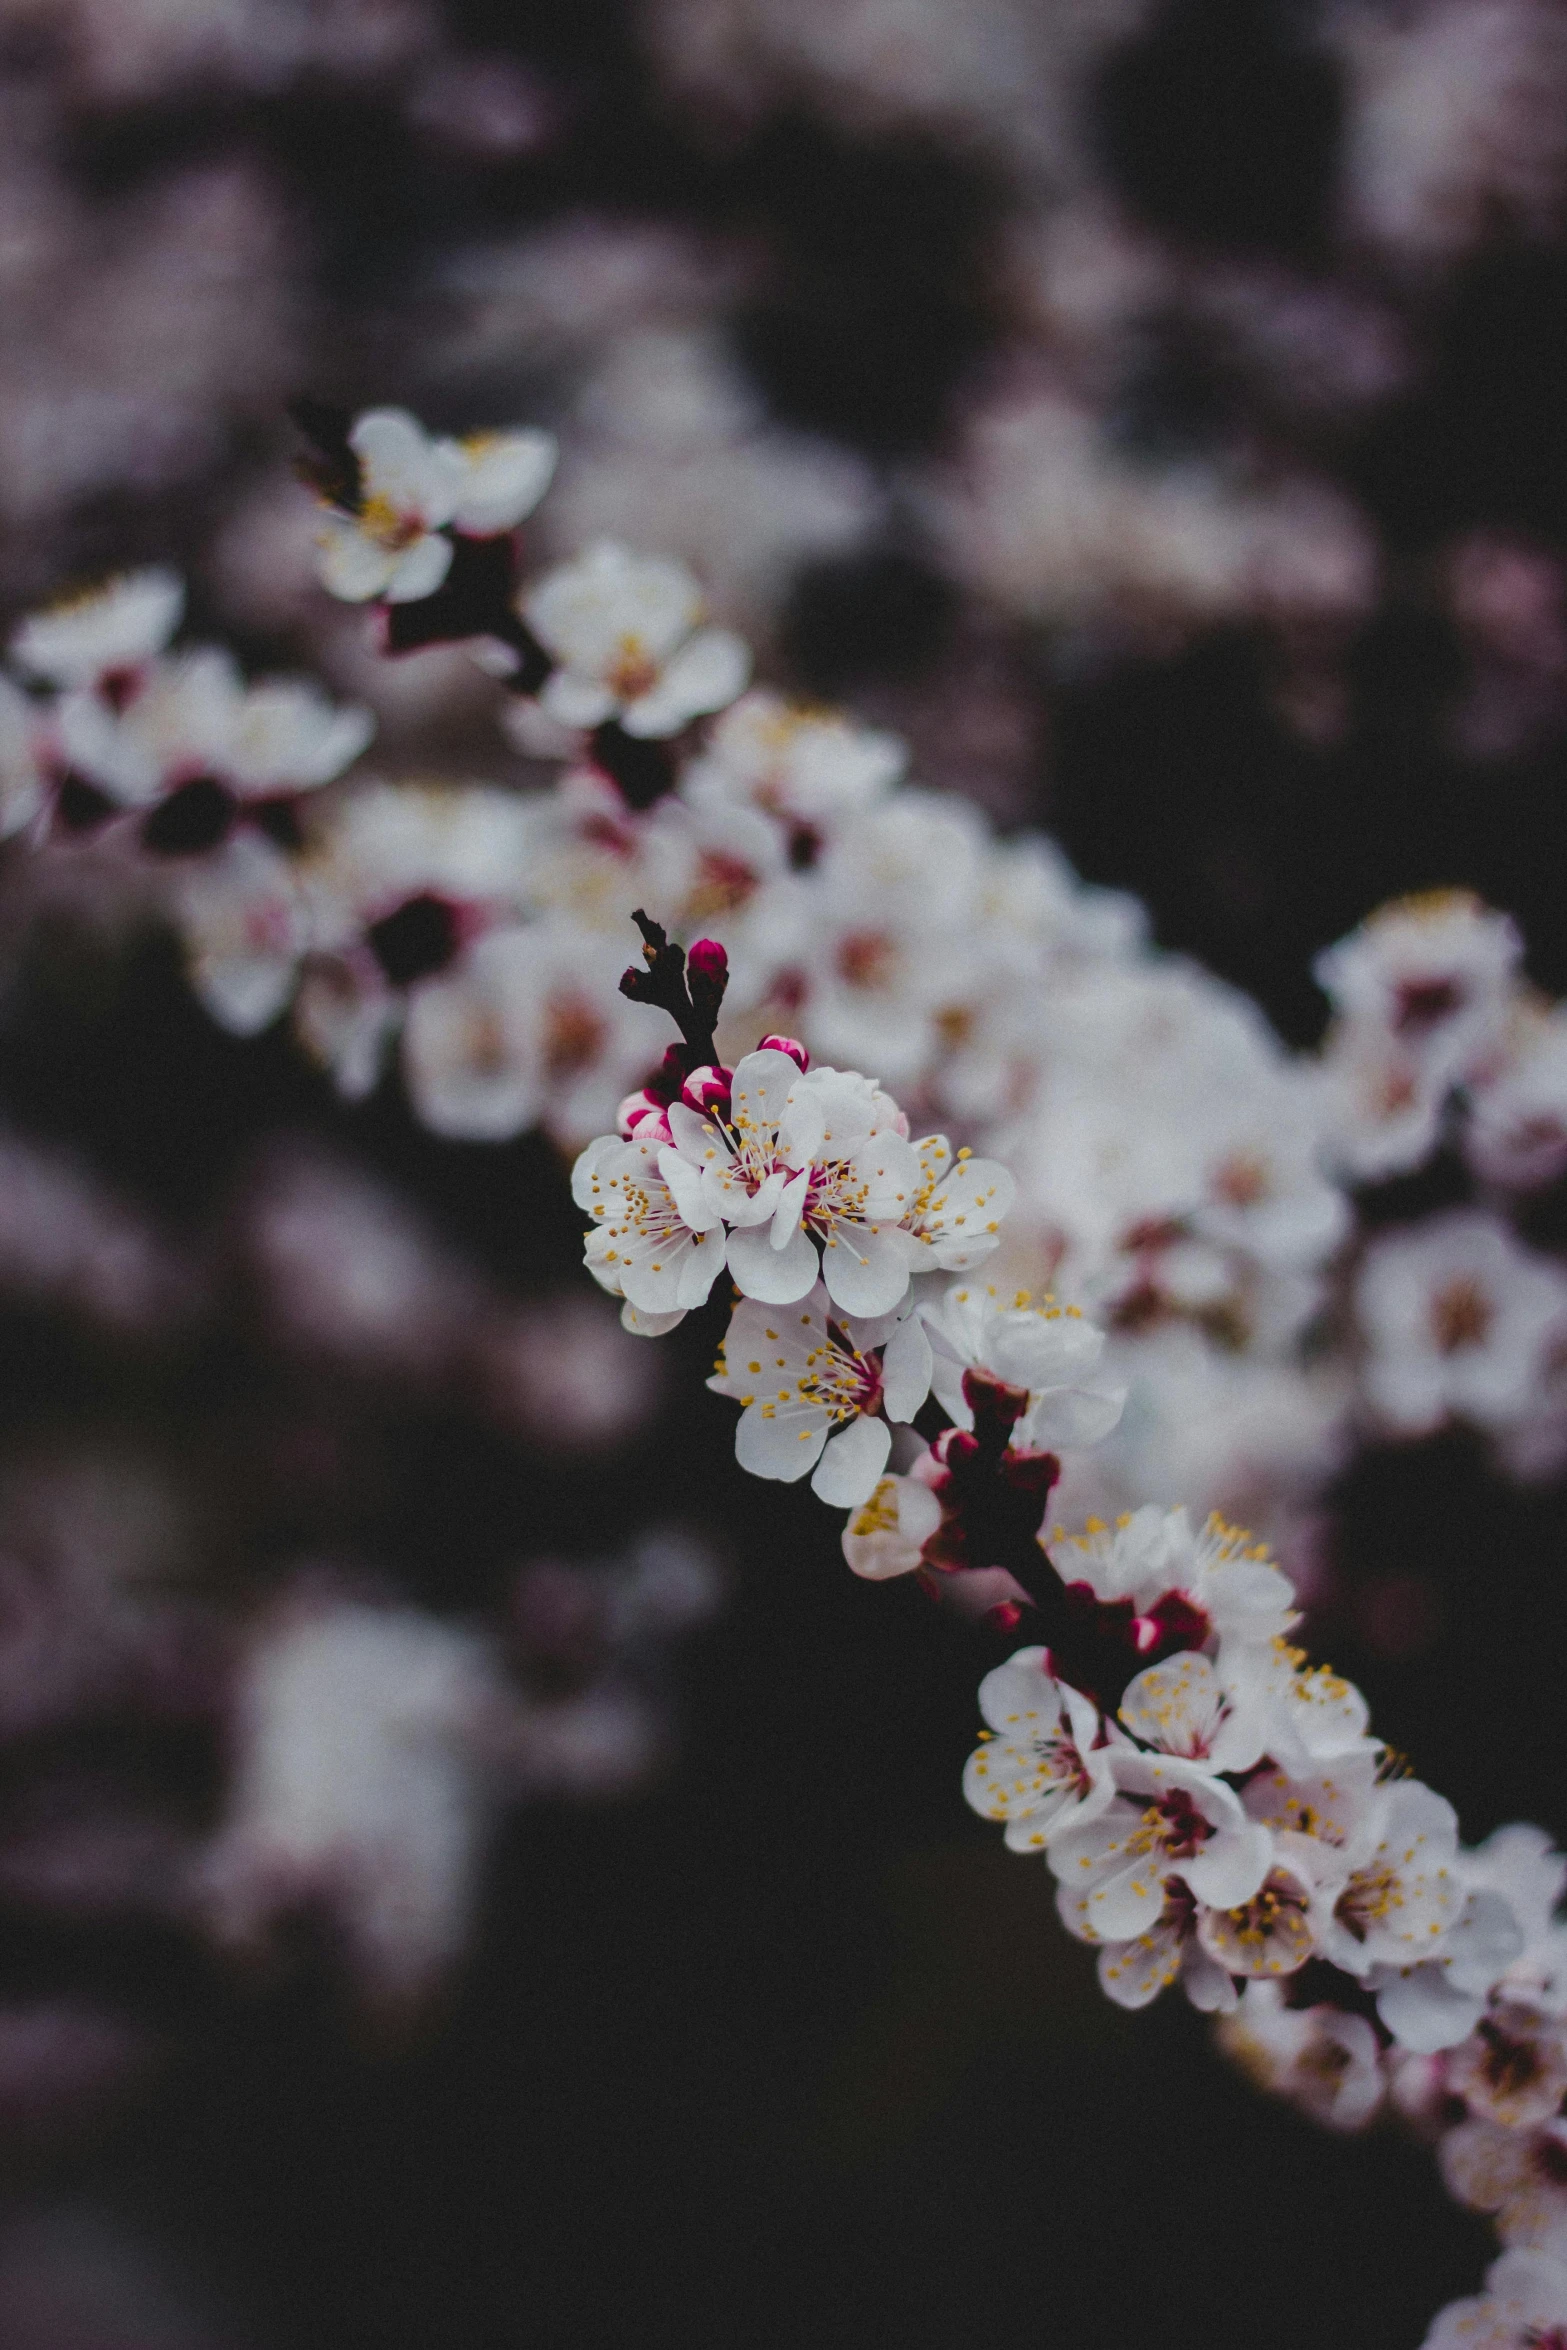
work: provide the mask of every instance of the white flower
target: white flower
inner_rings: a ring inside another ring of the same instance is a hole
[[[728,1114],[710,1119],[677,1102],[667,1114],[673,1142],[664,1152],[661,1168],[694,1231],[728,1226],[727,1263],[743,1294],[777,1305],[797,1301],[822,1277],[834,1305],[859,1316],[891,1312],[906,1294],[916,1244],[900,1226],[913,1213],[919,1188],[919,1158],[892,1121],[900,1114],[880,1090],[859,1074],[822,1068],[803,1073],[789,1054],[772,1049],[745,1055],[734,1071]]]
[[[1014,1431],[1013,1442],[1020,1450],[1092,1445],[1109,1433],[1119,1418],[1126,1390],[1098,1373],[1105,1335],[1071,1308],[1034,1305],[1025,1291],[1004,1300],[995,1290],[964,1283],[950,1286],[939,1305],[921,1305],[934,1347],[932,1390],[952,1420],[971,1430],[974,1416],[963,1394],[964,1371],[975,1367],[1029,1393],[1029,1405]]]
[[[1543,2252],[1515,2248],[1504,2253],[1488,2270],[1484,2295],[1451,2303],[1439,2312],[1425,2338],[1421,2350],[1556,2350],[1567,2337],[1567,2267]]]
[[[613,1294],[624,1296],[640,1312],[658,1315],[682,1313],[704,1302],[725,1258],[722,1228],[696,1232],[689,1226],[660,1170],[661,1147],[655,1142],[604,1136],[587,1146],[577,1160],[572,1173],[572,1198],[597,1220],[584,1249],[593,1278]]]
[[[1567,1168],[1567,1011],[1558,1005],[1546,1013],[1520,1014],[1504,1065],[1471,1091],[1463,1147],[1470,1163],[1483,1180],[1516,1190],[1534,1190],[1556,1180]]]
[[[1378,1751],[1368,1745],[1345,1752],[1319,1770],[1295,1777],[1276,1766],[1251,1774],[1242,1796],[1247,1812],[1279,1836],[1310,1837],[1340,1850],[1358,1835],[1363,1820],[1378,1799]]]
[[[1301,2009],[1286,2007],[1281,1984],[1254,1979],[1246,1984],[1237,2010],[1217,2026],[1220,2045],[1265,2090],[1288,2099],[1324,2127],[1353,2132],[1366,2126],[1383,2102],[1384,2085],[1375,2030],[1366,2018],[1324,2005]]]
[[[502,923],[482,934],[447,968],[410,989],[402,1046],[404,1072],[415,1108],[432,1131],[474,1140],[503,1139],[541,1121],[561,1144],[572,1148],[607,1125],[628,1084],[647,1070],[646,1012],[620,995],[615,962],[589,953],[581,932],[565,922]]]
[[[297,1607],[264,1629],[245,1662],[238,1695],[238,1758],[229,1814],[202,1871],[201,1893],[216,1925],[235,1941],[257,1938],[281,1916],[312,1900],[326,1904],[372,1991],[401,2002],[426,1993],[466,1940],[482,1840],[491,1804],[482,1750],[487,1716],[505,1707],[505,1691],[489,1651],[473,1634],[415,1612],[340,1603]]]
[[[796,838],[801,855],[808,860],[845,821],[885,796],[907,766],[907,749],[896,736],[858,725],[839,712],[792,705],[773,692],[752,688],[717,719],[701,755],[687,767],[680,786],[681,797],[700,810],[746,804],[783,823]]]
[[[1556,2258],[1567,2259],[1567,2123],[1557,2118],[1533,2129],[1509,2129],[1487,2118],[1474,2117],[1447,2131],[1438,2150],[1442,2174],[1450,2193],[1469,2208],[1491,2213],[1504,2244],[1552,2252]]]
[[[601,541],[533,585],[522,606],[527,624],[558,665],[538,696],[544,714],[572,727],[593,728],[613,717],[634,737],[659,738],[676,734],[694,717],[721,709],[743,689],[751,660],[743,641],[728,631],[699,626],[703,604],[696,580],[680,562],[635,555],[613,542]]]
[[[1450,1083],[1471,1071],[1500,1041],[1523,945],[1511,918],[1488,911],[1470,892],[1449,890],[1395,901],[1375,911],[1356,931],[1319,955],[1313,969],[1350,1036],[1376,1035],[1409,1055],[1423,1069]]]
[[[1098,1953],[1097,1974],[1101,1989],[1119,2006],[1136,2011],[1149,2004],[1174,1981],[1180,1979],[1190,2003],[1203,2012],[1224,2014],[1234,2009],[1238,1998],[1229,1975],[1204,1948],[1197,1932],[1202,1912],[1183,1882],[1172,1878],[1166,1881],[1164,1907],[1152,1926],[1137,1936],[1102,1943]]]
[[[1182,1651],[1142,1670],[1125,1689],[1118,1711],[1120,1721],[1142,1744],[1222,1773],[1248,1771],[1258,1762],[1266,1745],[1269,1722],[1264,1692],[1242,1677],[1239,1690],[1226,1684],[1213,1662],[1200,1652]]]
[[[311,935],[305,898],[291,862],[264,837],[242,832],[225,844],[214,857],[193,864],[182,874],[175,901],[192,986],[213,1019],[233,1034],[252,1035],[267,1027],[289,1003]]]
[[[23,669],[60,687],[83,687],[139,670],[168,644],[183,614],[186,590],[178,575],[160,566],[116,576],[84,594],[65,598],[20,622],[11,639],[10,652]]]
[[[374,720],[367,708],[334,706],[315,684],[301,679],[268,679],[248,688],[230,655],[218,648],[199,648],[153,661],[140,674],[132,690],[111,702],[95,692],[77,689],[62,696],[57,715],[62,752],[70,766],[122,805],[144,809],[194,786],[202,803],[194,845],[206,847],[221,839],[246,803],[303,795],[334,779],[360,754],[374,733]]]
[[[1267,1830],[1248,1820],[1234,1791],[1202,1767],[1171,1757],[1112,1747],[1109,1767],[1117,1792],[1112,1804],[1090,1821],[1063,1829],[1050,1843],[1048,1857],[1059,1882],[1058,1908],[1070,1931],[1085,1942],[1137,1940],[1156,1926],[1165,1908],[1167,1878],[1179,1878],[1200,1903],[1225,1910],[1247,1902],[1259,1891],[1274,1861],[1274,1840]]]
[[[1447,2090],[1463,2099],[1471,2112],[1511,2130],[1544,2124],[1560,2112],[1567,2089],[1567,2054],[1560,2022],[1506,2000],[1491,2015],[1482,2017],[1470,2035],[1451,2050],[1446,2073]]]
[[[1243,1902],[1226,1908],[1210,1907],[1198,1914],[1197,1937],[1204,1951],[1230,1976],[1273,1980],[1296,1972],[1317,1952],[1322,1934],[1317,1882],[1308,1847],[1276,1847],[1272,1866],[1256,1893]]]
[[[865,1579],[886,1580],[914,1571],[921,1565],[923,1546],[942,1524],[942,1506],[929,1485],[914,1476],[884,1476],[843,1528],[842,1547],[850,1570]]]
[[[1522,1249],[1504,1226],[1481,1210],[1458,1210],[1378,1236],[1368,1251],[1356,1285],[1356,1312],[1369,1349],[1363,1372],[1364,1391],[1381,1420],[1404,1434],[1427,1433],[1451,1414],[1496,1431],[1526,1417],[1535,1402],[1550,1352],[1567,1342],[1567,1275],[1554,1262]]]
[[[1047,1650],[1037,1646],[1020,1650],[984,1677],[979,1692],[980,1709],[990,1731],[965,1768],[963,1790],[969,1805],[986,1819],[1006,1822],[1005,1843],[1015,1852],[1043,1851],[1054,1833],[1105,1808],[1113,1796],[1108,1747],[1098,1744],[1099,1716],[1088,1699],[1050,1676]]]
[[[322,581],[335,596],[357,603],[377,596],[393,603],[418,601],[436,592],[449,571],[454,551],[448,528],[467,535],[493,536],[512,528],[537,506],[555,469],[556,445],[550,434],[525,429],[430,440],[412,414],[392,407],[363,412],[347,436],[360,466],[359,499],[352,514],[326,507],[318,529]]]
[[[992,845],[974,808],[953,797],[906,789],[843,826],[810,873],[803,935],[791,942],[788,965],[803,994],[803,1023],[813,1050],[828,1060],[875,1068],[890,1085],[924,1078],[949,1036],[959,1039],[972,1023],[973,1008],[1002,983],[1010,959],[986,948],[993,935],[985,919],[985,891],[991,875]]]
[[[491,537],[513,530],[539,505],[554,475],[559,447],[553,435],[536,428],[515,427],[507,429],[474,431],[455,439],[441,438],[435,444],[439,457],[455,478],[456,500],[450,524],[460,536]]]
[[[1227,1659],[1244,1650],[1265,1651],[1297,1620],[1293,1587],[1249,1534],[1212,1513],[1200,1533],[1194,1532],[1185,1509],[1164,1510],[1151,1504],[1122,1518],[1113,1528],[1091,1520],[1082,1536],[1069,1536],[1060,1528],[1051,1529],[1048,1546],[1065,1581],[1084,1580],[1101,1601],[1131,1600],[1140,1615],[1170,1594],[1178,1594],[1199,1611],[1222,1643]],[[1280,1647],[1275,1653],[1287,1668],[1299,1656]]]
[[[915,1270],[966,1271],[990,1255],[998,1242],[999,1228],[1014,1202],[1016,1187],[1012,1174],[997,1160],[977,1158],[965,1147],[954,1156],[946,1136],[927,1135],[916,1143],[921,1175],[920,1189],[907,1224],[925,1255]]]
[[[1337,1882],[1331,1891],[1331,1915],[1324,1933],[1325,1955],[1351,1975],[1367,1976],[1379,1965],[1399,1969],[1439,1955],[1464,1911],[1465,1892],[1458,1865],[1456,1820],[1451,1805],[1417,1780],[1398,1780],[1381,1787],[1338,1854]]]
[[[111,702],[88,688],[64,693],[56,712],[63,760],[123,807],[147,808],[181,784],[213,773],[227,751],[239,678],[231,656],[217,647],[202,647],[155,659],[139,673],[130,694]]]
[[[739,1464],[757,1476],[794,1482],[813,1468],[812,1488],[824,1502],[853,1509],[869,1501],[883,1475],[892,1436],[881,1409],[902,1420],[912,1417],[924,1395],[917,1358],[917,1327],[912,1319],[837,1320],[828,1293],[819,1284],[807,1300],[779,1307],[742,1298],[734,1312],[710,1387],[739,1401],[743,1408],[735,1439]]]

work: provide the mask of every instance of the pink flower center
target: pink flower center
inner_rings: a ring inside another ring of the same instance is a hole
[[[1185,1789],[1173,1789],[1151,1806],[1150,1823],[1156,1818],[1160,1824],[1160,1834],[1167,1856],[1172,1860],[1187,1859],[1195,1856],[1213,1832],[1211,1825],[1198,1809],[1191,1795]]]

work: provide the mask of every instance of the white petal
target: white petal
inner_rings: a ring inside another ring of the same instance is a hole
[[[547,716],[562,725],[576,729],[597,727],[612,715],[616,706],[612,692],[594,680],[579,677],[566,670],[556,670],[546,681],[538,696],[539,706]]]
[[[548,487],[556,466],[559,447],[553,435],[539,430],[523,429],[497,434],[477,434],[464,441],[439,445],[456,450],[458,500],[451,518],[457,530],[474,535],[492,535],[512,529],[534,510]]]
[[[899,1326],[884,1349],[882,1368],[885,1406],[890,1419],[902,1423],[912,1421],[929,1394],[933,1364],[932,1350],[922,1322],[912,1312]]]
[[[869,1499],[885,1468],[891,1445],[891,1431],[885,1421],[862,1415],[829,1441],[812,1478],[812,1490],[829,1506],[854,1509]]]
[[[1175,1873],[1182,1875],[1198,1899],[1218,1909],[1235,1908],[1250,1900],[1266,1879],[1273,1857],[1273,1840],[1267,1829],[1251,1825],[1243,1831],[1222,1831],[1193,1859],[1178,1865]]]
[[[674,1147],[665,1145],[660,1149],[658,1157],[659,1170],[671,1193],[683,1222],[694,1232],[706,1232],[716,1228],[722,1220],[706,1203],[701,1172]]]
[[[317,529],[318,573],[323,585],[338,599],[361,602],[379,595],[392,571],[394,559],[390,553],[362,532],[351,518],[328,510],[321,517]]]
[[[689,1310],[704,1303],[725,1261],[725,1245],[722,1230],[715,1229],[701,1235],[684,1252],[681,1258],[678,1300],[682,1310]]]
[[[850,1314],[868,1317],[890,1312],[908,1292],[909,1268],[904,1250],[894,1235],[839,1223],[829,1237],[823,1252],[823,1277],[832,1300]]]
[[[1101,1388],[1060,1388],[1045,1392],[1028,1416],[1028,1442],[1037,1449],[1084,1448],[1098,1444],[1116,1428],[1122,1415],[1127,1391],[1124,1387],[1107,1385]]]
[[[743,689],[750,673],[751,655],[743,640],[727,631],[708,629],[696,632],[670,659],[656,685],[628,706],[622,718],[626,733],[639,738],[660,738],[675,734],[694,717],[717,711],[735,699]]]
[[[416,418],[403,409],[383,408],[367,411],[358,418],[348,437],[362,465],[364,496],[385,499],[397,513],[419,517],[430,529],[449,521],[457,498],[449,467],[440,460]]]
[[[733,1230],[728,1237],[727,1256],[730,1272],[743,1294],[769,1304],[789,1304],[807,1296],[817,1280],[819,1269],[816,1251],[807,1234],[797,1228],[785,1250],[773,1250],[768,1226],[758,1225]]]
[[[1484,1997],[1459,1991],[1449,1980],[1446,1967],[1433,1963],[1413,1967],[1392,1977],[1377,1992],[1377,2009],[1381,2021],[1401,2045],[1420,2054],[1432,2054],[1458,2045],[1467,2038],[1485,2009]]]
[[[397,558],[383,592],[386,600],[393,603],[417,602],[434,593],[444,580],[450,568],[454,552],[452,541],[433,532],[415,542]]]
[[[623,1326],[632,1334],[653,1337],[662,1336],[685,1319],[685,1309],[679,1309],[658,1313],[650,1313],[636,1307],[628,1301],[623,1305],[620,1318]]]
[[[825,1411],[767,1416],[759,1403],[743,1411],[736,1433],[736,1455],[740,1466],[756,1476],[783,1481],[795,1482],[813,1468],[821,1455],[831,1424]]]

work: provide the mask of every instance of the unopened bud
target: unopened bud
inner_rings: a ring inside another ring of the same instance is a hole
[[[693,943],[687,953],[687,968],[689,974],[711,984],[727,983],[728,973],[727,953],[722,944],[716,940],[704,938]]]
[[[783,1052],[795,1061],[801,1070],[805,1071],[809,1065],[809,1054],[805,1046],[795,1038],[779,1034],[771,1034],[761,1040],[758,1050],[773,1050]]]

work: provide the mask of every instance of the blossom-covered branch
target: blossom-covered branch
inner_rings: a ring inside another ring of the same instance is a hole
[[[853,1570],[877,1579],[911,1572],[1005,1632],[1022,1625],[1039,1636],[988,1673],[979,1694],[986,1727],[964,1773],[966,1799],[1020,1853],[1046,1859],[1067,1931],[1096,1949],[1100,1986],[1120,2006],[1140,2009],[1177,1980],[1253,2074],[1339,2129],[1363,2127],[1388,2099],[1439,2136],[1443,2174],[1459,2200],[1494,2213],[1509,2245],[1567,2252],[1567,2141],[1559,2115],[1567,2085],[1567,1928],[1554,1917],[1567,1866],[1537,1831],[1515,1827],[1465,1851],[1453,1809],[1372,1734],[1362,1693],[1293,1645],[1295,1590],[1261,1545],[1216,1517],[1195,1532],[1185,1509],[1148,1507],[1075,1536],[1043,1526],[1062,1448],[1108,1435],[1124,1399],[1097,1376],[1102,1335],[1075,1317],[960,1280],[936,1293],[943,1268],[993,1254],[1014,1186],[1002,1167],[951,1154],[944,1136],[909,1145],[903,1112],[859,1073],[810,1068],[803,1047],[772,1039],[732,1070],[704,1066],[667,1105],[639,1095],[623,1106],[620,1133],[590,1144],[576,1164],[574,1194],[595,1220],[585,1253],[597,1280],[626,1298],[627,1327],[654,1334],[703,1301],[726,1263],[739,1291],[711,1387],[740,1403],[739,1463],[764,1478],[811,1476],[818,1497],[850,1511],[842,1546]],[[1496,2267],[1486,2299],[1442,2313],[1430,2340],[1539,2344],[1539,2313],[1567,2312],[1567,2266],[1512,2250]],[[934,1400],[949,1424],[899,1475],[884,1475],[894,1435]],[[672,981],[639,994],[683,1016]]]

